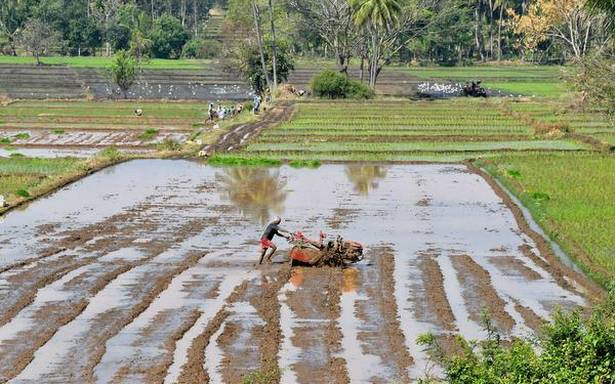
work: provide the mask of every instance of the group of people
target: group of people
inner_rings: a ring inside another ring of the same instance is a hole
[[[223,120],[227,118],[232,118],[243,112],[244,108],[243,104],[238,104],[230,106],[218,105],[216,108],[213,103],[209,103],[208,108],[208,115],[209,121],[213,122],[218,119]]]

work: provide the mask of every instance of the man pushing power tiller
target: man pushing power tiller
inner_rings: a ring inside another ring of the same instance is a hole
[[[290,238],[290,232],[283,229],[278,226],[281,224],[282,219],[279,217],[275,217],[273,221],[268,224],[263,233],[260,240],[261,249],[261,253],[259,263],[261,265],[269,248],[271,248],[271,251],[269,255],[266,259],[267,262],[270,263],[274,254],[278,248],[272,241],[275,235],[280,236],[286,238]]]

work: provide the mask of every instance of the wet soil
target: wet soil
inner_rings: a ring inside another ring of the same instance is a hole
[[[273,383],[407,383],[437,371],[416,343],[417,336],[429,331],[445,342],[458,332],[470,338],[484,337],[479,325],[480,308],[487,308],[505,337],[523,336],[549,319],[549,311],[558,304],[568,309],[590,305],[592,297],[584,278],[563,268],[497,190],[476,173],[463,165],[368,165],[364,173],[343,164],[325,165],[317,169],[216,169],[194,162],[179,160],[142,160],[125,163],[95,174],[5,216],[0,241],[0,383],[240,383],[247,375],[262,377]],[[290,267],[285,261],[289,246],[276,238],[279,249],[273,264],[257,266],[258,240],[263,225],[274,215],[284,216],[284,227],[316,237],[320,230],[364,243],[366,259],[347,269]]]

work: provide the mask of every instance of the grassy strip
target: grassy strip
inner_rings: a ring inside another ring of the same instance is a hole
[[[50,57],[42,57],[41,60],[44,64],[51,65],[65,65],[73,67],[86,68],[107,68],[111,63],[113,57],[91,56],[87,57],[55,56]],[[203,69],[210,65],[212,61],[206,60],[178,59],[150,59],[142,65],[146,69]],[[33,57],[27,56],[4,56],[0,55],[0,64],[19,65],[35,65],[36,61]]]
[[[294,160],[289,162],[289,166],[293,167],[294,168],[319,168],[321,164],[321,162],[317,160]]]
[[[94,171],[122,161],[126,158],[113,148],[101,151],[97,156],[86,160],[73,158],[34,158],[20,157],[0,158],[0,177],[2,181],[0,185],[0,193],[7,199],[8,207],[0,207],[0,214],[27,201],[32,200],[70,182],[78,179]]]
[[[527,206],[534,218],[554,240],[561,244],[564,250],[575,258],[581,268],[599,283],[605,285],[615,277],[615,220],[611,219],[615,216],[615,178],[612,173],[615,168],[615,157],[591,153],[579,154],[546,154],[523,156],[508,154],[495,157],[487,161],[479,161],[480,165],[501,182]]]
[[[283,163],[279,160],[261,157],[242,157],[230,155],[215,155],[207,160],[209,165],[216,166],[263,166],[268,167],[274,166],[279,166]]]

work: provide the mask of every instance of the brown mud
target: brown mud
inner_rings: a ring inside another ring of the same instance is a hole
[[[488,272],[479,265],[469,255],[453,256],[451,260],[457,272],[458,277],[463,287],[463,294],[466,307],[470,309],[470,318],[477,323],[481,323],[481,311],[486,310],[500,332],[507,334],[513,329],[515,322],[505,309],[506,303],[497,293],[493,287],[491,278]]]
[[[258,135],[262,130],[274,127],[290,119],[295,111],[294,107],[290,104],[277,106],[266,112],[264,116],[259,121],[252,123],[242,124],[232,128],[230,131],[222,135],[219,140],[215,143],[204,147],[201,152],[209,156],[215,153],[231,152],[240,148],[250,139]]]

